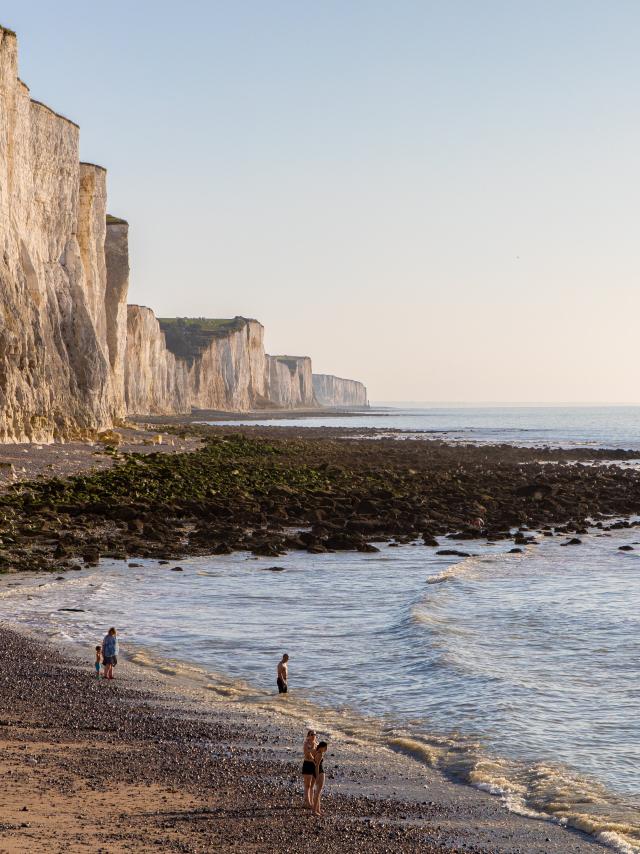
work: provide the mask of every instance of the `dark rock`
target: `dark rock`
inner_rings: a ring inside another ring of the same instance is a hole
[[[229,544],[225,542],[222,542],[217,545],[211,550],[211,554],[216,555],[220,555],[231,554],[233,550],[232,549]]]
[[[338,533],[330,536],[326,539],[325,544],[327,548],[337,550],[356,550],[365,544],[361,536],[354,534],[342,533]]]
[[[303,540],[299,537],[286,537],[284,540],[284,545],[286,549],[304,550],[307,546]]]
[[[267,543],[269,542],[256,545],[251,550],[253,555],[260,556],[276,557],[282,555],[282,549],[278,547],[275,543]]]
[[[515,494],[519,497],[524,497],[531,498],[538,501],[552,494],[553,490],[551,486],[547,484],[535,483],[516,488]]]
[[[357,513],[365,515],[377,515],[380,510],[380,502],[369,499],[364,499],[357,504],[355,508]]]

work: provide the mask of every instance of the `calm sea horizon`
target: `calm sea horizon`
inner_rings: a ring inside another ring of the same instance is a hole
[[[217,425],[260,426],[312,428],[317,427],[376,429],[382,431],[402,431],[405,438],[436,438],[454,442],[468,442],[478,444],[511,444],[524,447],[546,446],[567,448],[584,447],[640,450],[640,405],[621,404],[607,405],[547,405],[513,404],[500,406],[469,404],[414,404],[410,406],[377,403],[366,410],[345,410],[344,414],[334,411],[302,416],[298,415],[257,418],[240,417],[222,421],[211,420],[205,423]]]

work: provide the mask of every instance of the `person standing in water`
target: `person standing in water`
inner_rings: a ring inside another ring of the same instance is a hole
[[[315,784],[313,788],[313,814],[317,816],[322,816],[321,807],[321,796],[325,780],[325,774],[323,764],[323,760],[328,747],[327,741],[321,741],[314,751],[315,777]]]
[[[289,656],[285,653],[278,664],[277,669],[277,685],[279,694],[288,693],[288,664]]]
[[[308,809],[314,809],[313,796],[314,798],[314,785],[316,777],[315,751],[316,749],[316,735],[314,730],[308,730],[307,734],[303,743],[303,758],[302,771],[304,791],[304,801],[303,806]]]
[[[116,628],[112,627],[109,630],[103,641],[102,648],[102,654],[104,670],[104,678],[109,679],[113,679],[113,668],[117,663],[117,656],[119,651]]]

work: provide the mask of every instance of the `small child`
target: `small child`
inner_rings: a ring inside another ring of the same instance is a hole
[[[95,664],[96,677],[99,678],[100,676],[100,672],[102,657],[102,648],[99,644],[95,648],[96,653]]]

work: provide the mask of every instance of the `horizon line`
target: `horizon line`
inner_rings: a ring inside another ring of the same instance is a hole
[[[369,400],[370,406],[419,404],[425,406],[445,406],[452,407],[457,406],[474,407],[604,407],[621,406],[640,407],[640,402],[618,402],[588,401],[445,401],[409,400]]]

